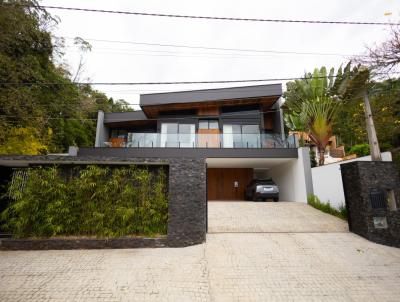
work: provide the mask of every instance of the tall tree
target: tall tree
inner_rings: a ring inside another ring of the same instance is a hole
[[[367,48],[367,55],[363,56],[358,56],[354,58],[355,61],[363,65],[368,66],[371,70],[385,73],[389,73],[395,69],[400,65],[400,25],[391,27],[391,35],[389,39],[382,43],[373,47]]]
[[[386,150],[393,146],[398,146],[400,139],[400,80],[387,80],[379,82],[370,79],[369,69],[359,65],[351,66],[349,62],[344,69],[340,68],[335,76],[327,76],[327,82],[320,81],[326,73],[324,69],[315,70],[313,74],[307,73],[302,80],[298,80],[287,84],[286,100],[285,105],[287,109],[290,109],[285,116],[286,125],[291,129],[304,129],[305,125],[299,124],[302,103],[308,99],[312,99],[313,93],[306,93],[309,92],[318,91],[324,95],[336,100],[340,100],[343,105],[337,107],[338,112],[333,120],[333,133],[339,136],[341,142],[350,147],[356,144],[369,143],[366,124],[366,116],[369,117],[365,112],[365,92],[368,92],[374,124],[381,144]],[[322,87],[323,89],[313,90],[312,87]],[[316,83],[312,84],[315,78]]]
[[[313,73],[306,73],[303,79],[287,83],[287,90],[284,95],[285,99],[284,108],[285,112],[284,119],[288,128],[298,131],[306,131],[313,142],[318,148],[319,156],[319,165],[323,165],[325,158],[325,150],[330,138],[333,133],[333,125],[339,105],[341,100],[338,96],[338,92],[344,86],[345,82],[342,77],[342,71],[341,67],[335,77],[333,67],[327,75],[327,68],[323,67],[319,69],[315,69]]]
[[[37,0],[0,0],[0,153],[36,154],[50,152],[64,152],[69,145],[88,146],[93,145],[95,134],[95,121],[97,110],[101,109],[107,112],[117,110],[125,111],[130,110],[124,101],[115,101],[99,91],[93,90],[89,85],[81,86],[73,82],[70,71],[64,67],[54,63],[55,54],[63,54],[61,46],[53,41],[51,31],[56,26],[58,21],[37,4]],[[77,40],[82,47],[87,48],[85,41]],[[26,145],[38,146],[33,149]],[[56,85],[45,83],[57,83]]]
[[[328,97],[317,98],[308,100],[302,103],[302,110],[300,113],[300,118],[308,131],[310,139],[313,141],[317,148],[319,153],[319,165],[323,165],[325,160],[325,153],[326,147],[329,142],[329,140],[333,134],[333,122],[339,105],[339,101]]]

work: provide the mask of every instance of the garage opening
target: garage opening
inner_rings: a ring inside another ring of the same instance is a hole
[[[272,179],[279,189],[279,200],[284,201],[294,201],[307,202],[307,182],[302,158],[207,158],[207,187],[208,201],[245,201],[245,194],[247,185],[254,179]]]

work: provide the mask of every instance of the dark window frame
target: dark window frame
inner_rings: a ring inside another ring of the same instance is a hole
[[[199,118],[198,121],[198,125],[197,130],[204,129],[210,130],[211,129],[216,129],[220,130],[220,119],[215,118],[213,119],[208,118],[204,119],[203,118]],[[207,128],[202,128],[200,127],[200,123],[204,123],[205,121],[207,124]],[[215,128],[210,128],[210,122],[216,123],[217,127]]]

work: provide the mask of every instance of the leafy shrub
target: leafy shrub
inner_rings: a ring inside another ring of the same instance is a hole
[[[67,170],[56,167],[34,168],[28,168],[26,182],[18,173],[8,191],[13,201],[2,214],[5,227],[17,237],[85,236],[110,237],[117,237],[129,235],[146,235],[167,234],[168,205],[165,174],[161,168],[156,173],[152,173],[145,169],[133,166],[116,168],[93,166],[87,166],[86,168]]]
[[[310,160],[310,164],[312,168],[317,166],[316,154],[314,150],[312,149],[311,148],[309,152]]]
[[[383,152],[390,151],[393,147],[391,143],[387,142],[381,142],[380,144],[379,142],[380,151]]]
[[[392,153],[393,161],[399,172],[400,175],[400,149],[398,148],[399,149],[392,150]]]
[[[29,155],[46,154],[48,151],[46,141],[50,140],[53,132],[49,129],[46,137],[41,136],[38,130],[33,127],[11,127],[7,129],[8,130],[3,129],[4,133],[8,133],[2,140],[0,136],[0,154],[18,154]]]
[[[358,158],[359,157],[366,156],[370,154],[370,149],[369,144],[359,144],[357,145],[353,145],[355,146],[351,147],[348,153],[351,154],[356,154]]]
[[[317,196],[313,195],[309,195],[308,198],[308,204],[313,207],[325,213],[327,213],[335,216],[344,220],[347,220],[347,211],[345,206],[343,205],[340,206],[339,210],[338,210],[334,208],[330,205],[329,200],[327,203],[321,202]]]

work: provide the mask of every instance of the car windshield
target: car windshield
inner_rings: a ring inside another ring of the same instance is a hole
[[[266,179],[268,180],[257,180],[256,183],[262,185],[275,185],[274,181],[270,179]]]

